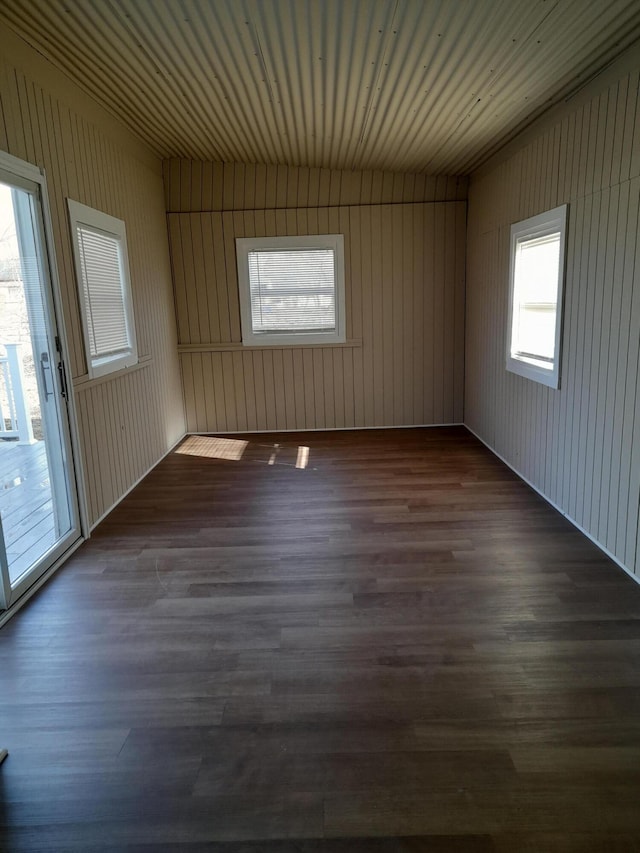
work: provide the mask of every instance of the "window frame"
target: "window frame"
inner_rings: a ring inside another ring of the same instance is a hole
[[[90,378],[97,378],[136,365],[138,361],[137,341],[134,316],[125,222],[117,218],[68,198],[67,201],[69,214],[76,281],[82,324],[87,372]],[[84,227],[96,233],[115,239],[119,245],[120,274],[123,298],[122,300],[129,346],[125,352],[108,356],[92,356],[90,326],[85,300],[79,240],[79,227]]]
[[[508,325],[506,339],[506,370],[556,390],[560,388],[560,374],[562,350],[563,309],[565,274],[566,276],[566,235],[568,215],[568,205],[564,204],[557,207],[511,225],[510,241],[509,301],[507,319]],[[514,325],[516,256],[519,243],[535,240],[556,233],[560,233],[559,257],[556,290],[556,308],[553,367],[548,370],[523,356],[512,355]]]
[[[247,346],[260,347],[283,346],[298,346],[310,344],[340,344],[346,341],[344,250],[344,234],[324,234],[299,236],[236,238],[236,249],[242,335],[242,345]],[[284,333],[280,332],[253,332],[248,256],[251,251],[268,250],[302,250],[319,248],[332,250],[334,254],[334,277],[336,322],[334,331],[326,332],[302,331]]]

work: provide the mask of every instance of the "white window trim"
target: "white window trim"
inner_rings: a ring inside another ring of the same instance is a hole
[[[135,327],[126,235],[126,227],[124,221],[71,199],[67,199],[71,228],[74,262],[82,322],[87,371],[90,378],[97,378],[122,369],[133,366],[138,363],[137,341]],[[78,225],[84,225],[118,239],[121,246],[120,258],[124,308],[130,346],[127,353],[95,359],[91,355],[90,334],[83,290],[80,251],[78,243]]]
[[[515,223],[511,226],[510,249],[509,304],[507,318],[508,323],[506,357],[506,370],[555,389],[560,388],[560,372],[562,351],[563,299],[566,262],[566,233],[568,205],[565,204],[522,221]],[[559,262],[557,288],[557,300],[555,334],[554,360],[552,369],[546,369],[523,357],[514,357],[511,353],[512,348],[516,250],[518,241],[539,238],[556,232],[560,232]]]
[[[280,237],[236,238],[236,248],[243,345],[263,347],[290,345],[345,343],[346,339],[344,253],[344,236],[339,234]],[[302,249],[316,248],[332,249],[334,254],[336,324],[335,331],[328,332],[254,333],[252,327],[248,256],[250,251],[276,249]]]

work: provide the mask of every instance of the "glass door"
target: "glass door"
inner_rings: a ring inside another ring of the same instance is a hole
[[[80,537],[78,505],[70,438],[66,378],[60,332],[57,325],[52,286],[51,255],[47,244],[43,211],[44,179],[34,167],[3,154],[0,158],[0,609],[9,607],[32,584]]]

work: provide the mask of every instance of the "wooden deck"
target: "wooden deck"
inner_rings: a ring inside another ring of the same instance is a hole
[[[32,445],[20,445],[15,441],[0,441],[0,507],[11,581],[15,580],[29,568],[55,541],[54,519],[45,445],[42,440]]]
[[[10,750],[0,773],[0,848],[14,853],[123,851],[182,853],[463,853],[616,853],[640,851],[640,588],[463,428],[188,439],[132,491],[44,588],[0,632],[0,745]]]

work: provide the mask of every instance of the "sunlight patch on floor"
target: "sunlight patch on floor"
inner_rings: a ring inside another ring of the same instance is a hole
[[[298,449],[296,463],[295,467],[298,468],[303,469],[307,467],[309,458],[309,447],[305,446],[299,446]]]
[[[242,459],[249,442],[244,440],[223,438],[208,436],[189,436],[175,451],[179,454],[235,461]]]
[[[311,449],[307,446],[283,445],[279,443],[265,444],[244,440],[213,436],[191,435],[174,451],[179,454],[231,461],[248,461],[265,463],[270,466],[278,466],[282,465],[299,469],[304,469],[308,468]]]

